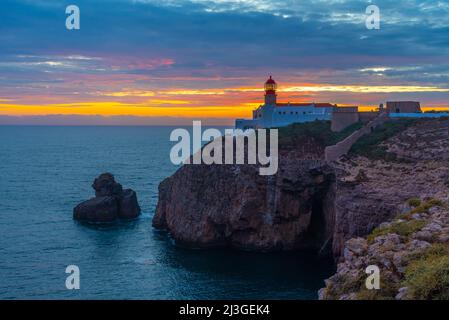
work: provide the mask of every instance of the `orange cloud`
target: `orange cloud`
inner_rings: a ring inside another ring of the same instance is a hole
[[[181,107],[177,106],[171,107],[165,107],[153,106],[146,104],[129,104],[117,102],[85,102],[81,103],[58,104],[40,105],[0,104],[0,115],[36,115],[34,116],[55,114],[64,115],[97,115],[114,116],[123,115],[146,116],[162,116],[186,118],[206,118],[210,117],[217,118],[226,118],[247,117],[251,115],[252,107],[248,106],[223,106]]]
[[[97,92],[96,94],[103,96],[120,97],[150,97],[155,95],[155,93],[151,91],[147,91],[129,90],[128,91],[124,90],[126,91],[106,92]]]
[[[56,114],[67,115],[71,114],[80,115],[123,115],[146,116],[150,117],[163,116],[185,118],[189,117],[206,118],[250,118],[253,110],[263,103],[263,91],[262,87],[206,88],[202,89],[174,88],[159,90],[134,89],[128,85],[115,90],[90,92],[86,95],[73,93],[69,95],[37,95],[21,97],[15,97],[11,100],[0,98],[0,115],[45,115]],[[312,84],[307,83],[297,84],[286,83],[280,90],[279,100],[286,102],[290,101],[305,102],[315,101],[330,102],[341,104],[359,105],[361,110],[366,111],[375,108],[376,101],[383,102],[392,93],[449,92],[449,89],[426,86],[371,86]],[[448,103],[440,103],[436,108],[447,107]],[[104,101],[112,98],[116,101]],[[61,103],[61,101],[71,101],[68,103]],[[35,105],[34,101],[41,101]]]

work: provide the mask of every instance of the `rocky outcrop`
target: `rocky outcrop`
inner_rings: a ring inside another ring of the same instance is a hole
[[[137,200],[136,192],[131,189],[127,189],[123,190],[122,185],[116,182],[113,175],[109,173],[104,173],[95,179],[92,186],[95,191],[95,197],[81,203],[74,208],[73,215],[74,219],[82,221],[99,223],[110,222],[120,219],[133,219],[140,215],[141,210]]]
[[[79,220],[91,222],[112,222],[118,218],[118,201],[116,197],[108,196],[101,197],[92,198],[79,204],[74,208],[73,217],[75,220]]]
[[[405,130],[382,142],[378,146],[384,158],[396,160],[387,161],[381,157],[375,160],[360,156],[352,156],[341,159],[335,165],[338,171],[338,190],[335,202],[337,207],[334,240],[334,252],[338,258],[337,273],[326,281],[326,287],[320,291],[320,299],[449,299],[449,212],[448,208],[449,198],[449,121],[445,119],[436,120],[420,121]],[[365,270],[368,265],[376,265],[380,268],[381,284],[380,290],[367,290],[364,282],[367,277]]]
[[[433,196],[442,198],[449,193],[449,170],[447,163],[449,156],[449,120],[430,120],[420,122],[381,142],[382,151],[395,155],[394,159],[372,159],[364,156],[351,154],[333,162],[326,162],[324,158],[324,146],[314,139],[307,137],[287,143],[280,140],[279,170],[275,176],[260,176],[255,165],[187,165],[182,167],[172,176],[163,181],[159,187],[159,200],[153,222],[154,227],[167,229],[177,242],[196,247],[226,246],[259,251],[301,249],[310,249],[322,252],[331,251],[336,259],[342,256],[346,241],[354,237],[361,237],[368,234],[381,223],[392,219],[399,213],[404,211],[403,203],[408,199],[416,197],[423,199]]]
[[[378,148],[384,153],[384,158],[373,159],[357,155],[346,156],[333,164],[337,173],[337,183],[335,201],[335,226],[333,240],[333,247],[334,255],[338,257],[343,253],[344,243],[351,238],[366,235],[381,223],[393,219],[397,214],[407,210],[403,205],[409,198],[419,198],[423,199],[433,197],[445,200],[449,193],[449,169],[447,165],[449,157],[449,120],[429,120],[418,122],[405,130],[381,142]],[[396,159],[390,162],[389,158]]]
[[[172,176],[164,180],[159,187],[159,200],[153,222],[153,226],[168,230],[174,239],[180,244],[196,247],[205,247],[228,246],[248,250],[267,251],[306,248],[319,249],[329,237],[332,229],[332,211],[325,205],[326,199],[331,197],[335,179],[334,170],[322,159],[324,148],[312,140],[306,140],[300,148],[292,149],[285,145],[281,150],[279,169],[275,176],[260,176],[257,165],[185,165]]]
[[[410,210],[406,213],[400,215],[390,222],[383,223],[366,238],[354,238],[347,241],[344,248],[342,259],[338,265],[336,274],[325,281],[326,287],[320,290],[319,295],[320,299],[338,299],[342,300],[365,299],[394,299],[398,300],[411,299],[449,299],[449,210],[446,202],[436,199],[428,199],[423,203],[419,200],[414,200],[416,207],[405,206]],[[365,283],[368,276],[365,271],[368,266],[375,266],[379,268],[380,285],[378,289],[368,289]]]

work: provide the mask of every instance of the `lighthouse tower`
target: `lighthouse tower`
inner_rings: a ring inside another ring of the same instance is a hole
[[[271,75],[267,81],[266,81],[264,86],[265,92],[265,104],[268,105],[275,105],[276,103],[276,99],[277,95],[276,92],[277,86],[276,82],[272,79]]]

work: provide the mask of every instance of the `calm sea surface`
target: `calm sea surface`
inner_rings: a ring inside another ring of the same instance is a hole
[[[165,233],[152,229],[151,222],[157,201],[158,183],[177,169],[169,160],[170,147],[174,144],[168,140],[172,127],[0,127],[0,299],[218,299],[315,299],[317,290],[323,285],[323,279],[331,274],[332,266],[326,261],[320,261],[309,255],[297,253],[260,254],[225,250],[191,250],[175,247]],[[112,172],[123,186],[136,190],[143,213],[139,219],[105,227],[86,226],[72,220],[72,209],[76,204],[93,196],[92,181],[100,172]],[[71,264],[79,266],[81,275],[81,290],[67,290],[65,286],[65,268]]]

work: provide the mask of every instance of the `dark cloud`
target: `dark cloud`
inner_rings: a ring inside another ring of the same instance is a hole
[[[69,31],[65,29],[65,3],[60,1],[2,0],[0,14],[0,74],[5,76],[0,84],[22,82],[51,81],[60,73],[116,74],[120,73],[150,75],[154,77],[185,75],[232,77],[237,76],[247,77],[264,75],[268,72],[287,74],[313,73],[328,69],[336,72],[323,78],[329,83],[359,82],[370,83],[422,83],[443,86],[448,85],[449,45],[449,6],[442,1],[398,0],[375,1],[381,10],[381,30],[367,30],[364,21],[365,9],[372,1],[301,1],[261,0],[245,1],[117,0],[77,0],[73,2],[81,8],[81,31]],[[140,62],[154,59],[173,59],[174,65],[162,65],[146,68]],[[358,71],[373,67],[392,67],[381,75]],[[69,61],[65,57],[75,55],[101,58],[101,60]],[[60,65],[45,64],[48,60],[64,63]],[[43,64],[31,64],[37,61]]]

